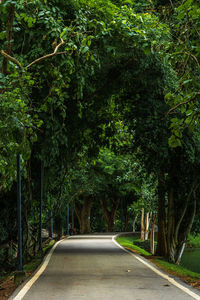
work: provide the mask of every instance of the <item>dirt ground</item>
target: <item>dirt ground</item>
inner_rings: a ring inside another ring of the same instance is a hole
[[[0,300],[4,300],[8,299],[8,298],[13,292],[16,288],[16,285],[14,283],[14,276],[12,276],[10,277],[4,281],[0,281]]]
[[[14,276],[10,276],[6,279],[2,280],[0,280],[0,300],[5,300],[9,298],[10,296],[14,291],[17,287],[17,286],[14,282]],[[30,276],[33,272],[33,271],[31,272],[26,272],[26,278]]]

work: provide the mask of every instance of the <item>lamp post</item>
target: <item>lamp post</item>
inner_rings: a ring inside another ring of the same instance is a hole
[[[50,216],[50,236],[52,240],[53,238],[53,214],[51,209]]]
[[[123,223],[124,219],[123,212],[123,201],[121,197],[120,201],[121,211],[121,232],[123,232]]]
[[[69,235],[69,204],[67,204],[67,235]]]
[[[18,248],[17,252],[18,265],[17,272],[15,272],[14,277],[14,282],[17,286],[18,285],[24,280],[26,276],[24,271],[23,270],[22,250],[22,213],[21,194],[21,167],[20,162],[21,164],[20,154],[17,154],[17,216],[18,236]]]
[[[40,174],[41,172],[40,183],[40,208],[39,225],[39,250],[42,251],[42,210],[43,194],[43,186],[44,172],[44,168],[42,160],[41,163],[41,170]]]
[[[72,225],[72,229],[74,229],[74,204],[71,204],[71,211]]]
[[[17,207],[18,225],[18,271],[22,271],[23,270],[22,255],[22,220],[21,213],[22,215],[21,198],[21,171],[20,158],[20,154],[18,154],[17,157]]]

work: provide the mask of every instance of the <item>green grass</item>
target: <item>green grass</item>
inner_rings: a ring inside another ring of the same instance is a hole
[[[35,270],[40,264],[42,260],[42,257],[37,257],[39,258],[35,258],[30,262],[24,265],[24,271],[27,272],[31,272]]]
[[[194,279],[200,279],[200,274],[198,273],[193,272],[179,265],[174,264],[166,261],[167,260],[161,259],[157,259],[155,258],[157,257],[151,259],[151,261],[157,265],[170,273],[172,273],[177,276],[182,277],[188,277],[190,278],[187,278],[188,283],[190,280],[191,282],[196,280]],[[150,256],[151,254],[145,250],[135,245],[134,244],[135,241],[138,245],[139,242],[142,248],[143,243],[137,236],[133,237],[134,236],[128,237],[129,236],[126,237],[117,237],[117,242],[124,247],[127,247],[137,251],[137,253],[142,255],[145,256]]]
[[[137,251],[137,253],[145,256],[150,256],[151,254],[144,249],[143,249],[140,247],[133,244],[135,240],[135,242],[137,242],[141,240],[136,236],[133,236],[129,237],[117,237],[117,239],[116,239],[118,243],[124,247],[128,247],[129,248]]]
[[[200,279],[200,274],[195,272],[193,272],[179,265],[178,265],[171,263],[168,262],[163,259],[155,259],[155,262],[161,267],[166,270],[174,273],[179,276],[190,277],[192,278],[196,278]]]
[[[194,235],[190,234],[189,237],[189,242],[187,243],[187,247],[196,248],[200,248],[200,233],[196,235]]]
[[[44,254],[45,255],[50,248],[55,244],[55,240],[51,240],[48,244],[43,247],[43,254],[42,256],[41,254],[39,254],[33,259],[28,263],[24,265],[24,271],[27,272],[33,272],[40,264],[43,259],[43,256]]]
[[[48,251],[54,245],[56,241],[55,240],[51,240],[48,244],[43,247],[43,254],[38,253],[30,262],[26,263],[23,267],[24,271],[29,273],[35,271],[38,266],[39,266],[42,261],[44,256]],[[15,271],[11,271],[13,272],[3,272],[0,276],[0,280],[4,280],[3,281],[7,279],[15,274]]]
[[[43,252],[46,253],[48,249],[52,248],[53,246],[56,242],[55,240],[51,240],[44,248],[43,246]]]

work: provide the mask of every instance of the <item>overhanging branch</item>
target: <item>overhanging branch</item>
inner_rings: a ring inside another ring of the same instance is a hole
[[[61,42],[58,44],[53,53],[48,54],[39,58],[35,60],[25,67],[27,69],[31,67],[35,64],[45,59],[55,56],[55,55],[64,54],[66,53],[66,51],[62,52],[57,52],[60,47],[65,43],[61,37]]]
[[[188,100],[188,101],[181,102],[176,105],[169,110],[166,115],[165,118],[175,110],[179,107],[190,102],[192,100]]]
[[[179,103],[173,107],[166,113],[165,118],[175,110],[179,107],[183,105],[187,104],[194,101],[195,100],[193,97],[192,99],[182,102]],[[196,93],[195,97],[198,95],[200,95],[200,92]]]
[[[3,50],[1,50],[1,54],[6,58],[11,61],[15,64],[20,67],[21,70],[22,68],[22,66],[18,60],[8,54]]]
[[[61,37],[61,42],[57,45],[54,51],[54,52],[51,53],[43,56],[35,60],[26,66],[25,69],[29,69],[31,67],[35,64],[41,61],[54,56],[57,55],[65,54],[66,52],[67,51],[58,52],[58,49],[65,43]],[[19,61],[15,58],[11,56],[3,50],[1,50],[1,54],[6,58],[11,61],[19,67],[21,68],[19,69],[23,69],[23,68]]]
[[[200,65],[196,56],[191,53],[186,52],[184,53],[192,57],[193,59],[196,63],[199,68],[200,68]]]

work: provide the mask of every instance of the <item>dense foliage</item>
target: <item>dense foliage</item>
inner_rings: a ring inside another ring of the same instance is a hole
[[[70,221],[84,233],[92,230],[127,230],[143,208],[154,216],[157,211],[159,232],[157,253],[178,263],[182,249],[195,217],[196,206],[199,211],[199,134],[198,123],[199,105],[198,101],[199,53],[199,9],[195,0],[179,1],[169,5],[168,1],[101,0],[51,1],[41,0],[27,1],[1,0],[0,5],[0,44],[1,48],[0,65],[0,197],[2,205],[0,216],[0,260],[5,268],[12,267],[15,260],[17,236],[16,207],[16,155],[21,154],[23,180],[23,241],[24,257],[28,259],[38,251],[39,210],[41,163],[44,169],[43,227],[48,228],[51,214],[56,222],[56,229],[59,235],[66,233],[67,203],[76,212],[76,218]]]

